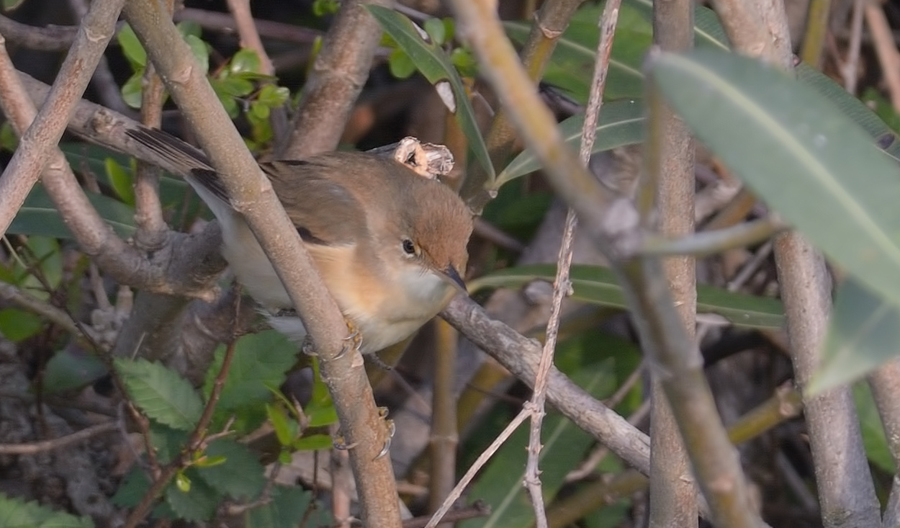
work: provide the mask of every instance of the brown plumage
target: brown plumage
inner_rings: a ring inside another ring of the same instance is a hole
[[[422,177],[394,160],[364,153],[334,152],[299,160],[276,161],[260,164],[298,231],[328,287],[346,318],[361,331],[363,352],[374,352],[405,338],[439,312],[462,285],[467,260],[466,244],[473,228],[472,214],[456,194],[443,184]],[[270,322],[276,328],[299,341],[306,333],[296,316],[284,316],[282,310],[293,307],[281,283],[242,217],[230,207],[227,194],[214,170],[201,152],[162,132],[148,129],[129,130],[126,134],[158,153],[164,167],[187,178],[223,225],[223,254],[248,292],[270,312]]]

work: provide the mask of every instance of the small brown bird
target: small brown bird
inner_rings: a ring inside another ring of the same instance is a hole
[[[260,164],[314,261],[321,276],[345,317],[361,334],[361,353],[372,353],[405,339],[444,308],[457,290],[466,291],[462,278],[468,258],[466,246],[473,228],[472,214],[455,192],[440,182],[422,177],[397,161],[366,153],[334,152],[299,160],[269,162]],[[129,136],[157,153],[164,168],[187,179],[210,208],[221,224],[223,240],[222,254],[250,295],[265,308],[271,326],[300,343],[307,334],[278,276],[242,216],[232,208],[224,186],[202,152],[161,131],[141,128],[127,131]]]

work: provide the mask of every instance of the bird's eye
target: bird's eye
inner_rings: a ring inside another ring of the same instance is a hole
[[[404,252],[408,255],[416,255],[416,248],[414,243],[409,239],[404,239],[402,242],[402,247]]]

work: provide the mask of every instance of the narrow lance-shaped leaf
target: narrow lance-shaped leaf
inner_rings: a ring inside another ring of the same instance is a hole
[[[596,153],[627,145],[639,143],[643,140],[644,128],[644,110],[642,102],[634,100],[623,100],[604,103],[596,129],[597,133],[592,152]],[[510,163],[499,175],[492,186],[498,188],[508,181],[539,169],[540,164],[531,150],[525,150],[516,157]],[[559,127],[565,141],[570,147],[577,149],[580,143],[584,117],[583,112],[560,123]]]
[[[384,30],[410,58],[425,78],[434,85],[445,104],[455,116],[476,158],[484,168],[491,182],[495,175],[485,143],[475,119],[475,115],[463,83],[448,56],[441,47],[430,40],[425,40],[426,33],[405,16],[390,9],[373,5],[366,5],[368,9]]]
[[[900,172],[895,164],[878,150],[866,133],[823,96],[784,73],[753,59],[713,50],[697,50],[685,55],[664,54],[653,62],[652,72],[661,92],[702,141],[737,175],[784,218],[805,233],[809,239],[863,283],[900,306],[900,250],[896,237],[900,230]]]
[[[821,365],[804,390],[811,395],[850,382],[862,376],[900,353],[900,307],[871,291],[854,278],[850,278],[838,287],[830,326],[826,336]]]
[[[780,302],[774,299],[729,292],[725,290],[705,285],[698,285],[697,311],[705,313],[713,313],[721,316],[733,324],[746,327],[767,328],[780,328],[783,323],[783,310]],[[571,269],[571,278],[574,299],[593,304],[623,309],[627,308],[622,289],[611,270],[599,266],[573,265]],[[535,280],[553,281],[555,276],[555,265],[543,264],[508,268],[477,279],[470,282],[469,287],[472,292],[488,287],[518,288]]]

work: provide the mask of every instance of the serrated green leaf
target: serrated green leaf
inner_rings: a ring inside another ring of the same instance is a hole
[[[106,374],[107,370],[106,365],[96,356],[80,351],[73,351],[67,348],[56,353],[48,362],[44,370],[43,381],[44,390],[49,393],[57,393],[87,386]]]
[[[9,233],[27,235],[38,235],[51,238],[70,239],[74,238],[58,212],[49,196],[41,185],[36,185],[29,194],[7,231]],[[121,237],[129,237],[135,230],[133,209],[122,203],[106,196],[89,193],[85,193],[88,199],[104,221]]]
[[[326,509],[320,507],[307,516],[307,509],[316,507],[312,502],[312,493],[297,487],[274,486],[271,495],[272,500],[266,504],[248,510],[245,516],[245,528],[296,528],[305,518],[307,521],[306,526],[332,526],[332,521]]]
[[[184,431],[192,430],[199,420],[203,410],[203,403],[188,381],[169,368],[157,363],[151,363],[143,359],[133,360],[118,358],[115,362],[115,368],[120,375],[133,402],[150,418],[162,424]]]
[[[133,172],[119,164],[114,158],[107,158],[105,162],[106,173],[113,188],[120,200],[130,206],[134,206]]]
[[[137,506],[152,484],[149,478],[140,464],[134,464],[124,478],[115,494],[111,499],[112,503],[120,507],[132,507]]]
[[[265,486],[266,480],[263,467],[248,447],[228,439],[220,439],[209,445],[204,454],[209,457],[224,458],[226,462],[213,466],[195,467],[198,476],[210,486],[222,494],[226,494],[235,499],[244,499],[251,500],[257,498]]]
[[[255,405],[262,409],[262,404],[269,401],[271,397],[268,386],[278,387],[285,380],[285,372],[295,363],[298,350],[297,345],[291,342],[287,338],[275,331],[267,331],[242,337],[235,345],[233,360],[222,390],[217,408],[217,413],[225,413],[246,405]],[[214,360],[207,373],[204,386],[204,394],[208,397],[221,366],[225,351],[225,346],[217,348]]]
[[[190,431],[180,430],[166,426],[151,420],[149,431],[150,442],[156,453],[157,459],[160,464],[167,464],[172,462],[181,455],[184,450],[189,439]]]
[[[41,318],[31,313],[21,309],[9,308],[0,310],[0,334],[10,341],[18,343],[38,333],[43,327],[44,323]]]
[[[390,9],[369,4],[365,6],[379,23],[384,31],[390,35],[409,57],[426,79],[441,91],[440,84],[448,82],[453,94],[442,94],[442,99],[453,97],[453,103],[447,106],[455,116],[476,158],[489,176],[488,181],[493,180],[495,173],[483,138],[478,126],[466,89],[445,51],[433,42],[426,42],[421,35],[422,30],[406,17]]]
[[[795,226],[835,261],[873,290],[878,291],[900,306],[900,248],[896,242],[900,229],[900,179],[897,165],[879,152],[866,133],[824,97],[784,73],[753,59],[712,50],[696,50],[686,55],[663,54],[651,67],[660,91],[701,140],[739,177],[786,220]]]
[[[622,100],[606,103],[602,106],[599,120],[596,130],[596,140],[591,151],[595,153],[626,145],[643,142],[645,120],[643,102],[635,100]],[[539,169],[541,165],[531,150],[525,150],[512,160],[496,179],[493,185],[497,189],[508,181]],[[577,150],[579,146],[584,120],[584,113],[566,119],[558,125],[566,144]]]
[[[29,502],[0,493],[0,526],[7,528],[93,528],[94,524],[90,518],[81,518],[62,512],[55,511],[36,502]]]
[[[737,326],[774,329],[781,328],[783,321],[783,309],[781,303],[774,299],[729,292],[725,290],[706,285],[698,285],[697,311],[718,314]],[[605,267],[582,265],[572,265],[571,270],[571,278],[574,291],[573,299],[597,305],[625,309],[627,308],[621,287],[612,271]],[[555,264],[524,266],[504,269],[476,279],[469,284],[470,293],[486,287],[519,288],[535,280],[553,281],[555,276]]]
[[[189,483],[189,491],[185,492],[180,490],[176,484],[171,485],[166,489],[165,496],[166,503],[172,510],[176,516],[182,519],[195,522],[208,521],[215,513],[217,507],[223,498],[221,494],[211,487],[202,479],[198,477],[195,468],[189,468],[184,471],[183,479]]]

